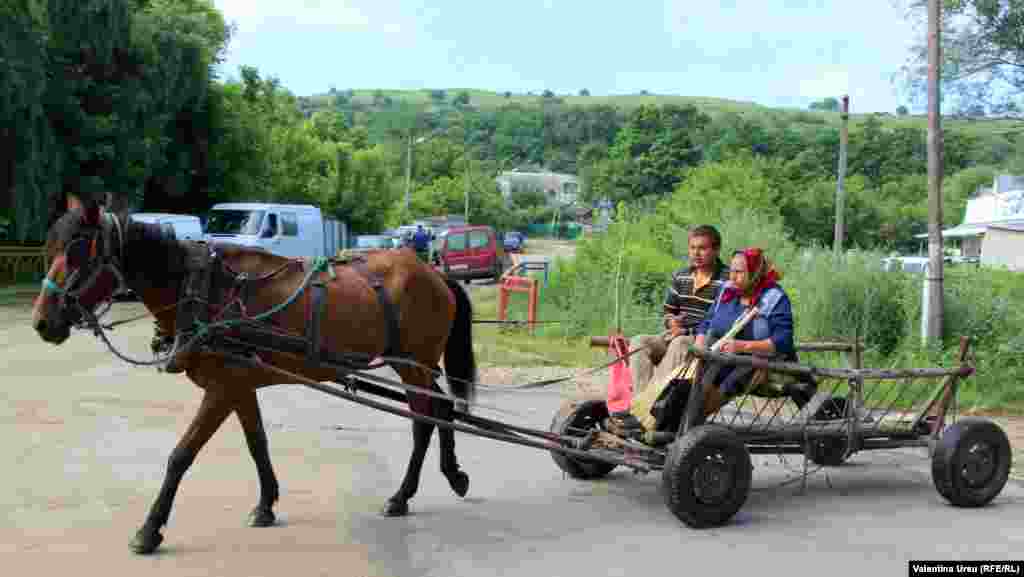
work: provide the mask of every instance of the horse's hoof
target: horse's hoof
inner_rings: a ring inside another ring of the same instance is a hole
[[[459,497],[463,497],[467,494],[469,486],[469,477],[464,471],[457,471],[454,475],[449,477],[449,482],[452,489]]]
[[[271,508],[257,507],[249,514],[248,521],[248,525],[251,527],[270,527],[274,525],[276,521],[276,517]]]
[[[386,506],[382,512],[383,515],[387,517],[397,517],[406,516],[409,511],[407,501],[389,500]]]
[[[138,532],[130,544],[131,549],[137,554],[144,555],[151,554],[159,547],[163,540],[162,534],[157,530],[148,530],[142,527]]]

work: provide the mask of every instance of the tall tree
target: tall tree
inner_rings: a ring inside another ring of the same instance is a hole
[[[1024,0],[943,0],[942,58],[942,92],[952,99],[943,98],[946,110],[972,115],[983,113],[1020,116],[1024,111],[1021,98],[1024,94],[1024,33]],[[927,61],[927,38],[924,32],[924,26],[920,26],[918,39],[903,70],[905,79],[916,102],[921,103],[926,95]],[[925,23],[927,0],[908,0],[908,19],[919,25]]]

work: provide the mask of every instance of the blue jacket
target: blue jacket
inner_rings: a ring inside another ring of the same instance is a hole
[[[429,247],[430,240],[429,236],[425,230],[419,230],[414,233],[413,238],[413,244],[416,250],[421,251],[426,251]]]
[[[764,291],[760,296],[758,302],[759,314],[736,336],[736,340],[758,340],[771,339],[776,349],[776,354],[786,358],[791,357],[794,351],[794,323],[790,299],[782,288],[777,285]],[[711,345],[729,331],[732,326],[746,311],[738,297],[724,304],[721,299],[727,287],[723,287],[714,304],[708,311],[705,318],[696,330],[696,334],[706,334],[706,346]]]
[[[797,361],[793,337],[793,318],[790,300],[781,287],[775,286],[763,292],[757,303],[759,314],[736,335],[735,340],[760,340],[771,339],[776,349],[776,354],[784,360]],[[701,324],[697,327],[696,334],[706,335],[705,345],[709,346],[726,334],[738,318],[747,311],[738,297],[725,304],[720,300],[727,287],[723,287]],[[736,365],[726,365],[721,367],[714,380],[724,395],[734,395],[744,388],[749,380],[750,370],[736,370]]]

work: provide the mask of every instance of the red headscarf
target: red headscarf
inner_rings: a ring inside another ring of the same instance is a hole
[[[743,256],[746,263],[747,269],[751,284],[748,294],[750,295],[751,303],[756,303],[763,292],[769,288],[773,287],[782,276],[767,259],[760,248],[750,247],[736,253]],[[734,298],[741,296],[740,290],[731,284],[723,291],[722,302],[728,302]]]

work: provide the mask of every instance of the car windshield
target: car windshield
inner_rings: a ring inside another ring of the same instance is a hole
[[[221,234],[254,235],[258,234],[264,215],[264,211],[258,210],[215,210],[210,213],[205,232],[211,234]]]
[[[359,236],[356,240],[356,248],[392,248],[394,245],[391,238],[386,236]]]

